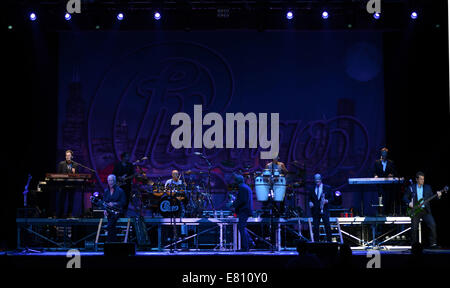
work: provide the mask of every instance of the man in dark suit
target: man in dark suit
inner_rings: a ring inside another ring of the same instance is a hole
[[[392,160],[388,159],[388,154],[389,150],[385,147],[381,149],[381,155],[380,159],[376,160],[373,168],[374,178],[385,177],[392,177],[396,176],[396,171],[394,163]],[[396,196],[398,193],[395,186],[389,185],[378,185],[378,197],[381,197],[381,201],[384,207],[384,215],[390,215],[394,213],[394,207],[396,204],[396,199],[399,200]]]
[[[328,202],[332,200],[332,194],[331,187],[322,183],[322,178],[320,174],[314,174],[315,185],[313,187],[309,187],[308,190],[309,206],[311,209],[313,220],[313,227],[314,241],[319,242],[319,231],[320,220],[322,219],[325,229],[327,242],[332,242],[331,233],[331,229],[329,221],[329,213]]]
[[[244,252],[249,251],[249,236],[246,230],[247,222],[248,218],[252,215],[253,209],[253,205],[252,201],[253,199],[252,195],[252,191],[249,186],[245,184],[243,176],[234,173],[234,180],[238,187],[238,193],[236,199],[232,205],[239,219],[238,226],[239,231],[241,236],[241,249],[240,251]]]
[[[108,182],[108,187],[105,189],[103,197],[104,202],[113,207],[117,207],[124,211],[126,206],[126,197],[125,193],[116,183],[116,176],[112,174],[108,176],[107,180]],[[118,214],[108,213],[105,209],[105,215],[108,219],[107,232],[108,230],[107,241],[110,242],[116,242],[117,237],[116,224],[120,216],[123,216],[123,214]]]
[[[381,155],[380,159],[376,160],[374,164],[373,171],[374,169],[374,176],[375,178],[382,177],[393,177],[396,175],[396,171],[394,163],[392,160],[388,159],[388,151],[390,151],[386,148],[382,148],[381,151]]]
[[[418,230],[420,219],[423,221],[430,231],[429,236],[429,244],[431,248],[438,248],[436,241],[436,225],[433,216],[432,216],[430,203],[429,202],[424,205],[424,211],[418,214],[411,219],[412,244],[417,244],[419,236],[418,234]],[[412,209],[421,199],[425,200],[433,196],[432,189],[430,185],[424,184],[424,172],[416,172],[416,184],[411,186],[406,190],[402,201]],[[442,194],[441,192],[437,192],[439,199]]]
[[[77,190],[73,187],[64,187],[56,191],[56,217],[65,217],[63,216],[71,217],[75,215],[72,215],[75,209],[75,214],[77,214],[81,211],[76,211],[80,203],[74,203],[74,197]],[[78,173],[78,165],[72,161],[73,157],[73,153],[70,149],[65,152],[65,160],[58,163],[57,173],[64,174],[74,174]],[[67,214],[66,212],[65,205],[66,201],[68,202],[67,209]],[[74,216],[80,216],[76,215]]]
[[[132,182],[133,178],[131,178],[135,173],[135,167],[130,161],[130,157],[128,152],[123,152],[121,155],[121,161],[116,163],[114,166],[113,173],[117,178],[115,179],[120,180],[122,180],[128,177],[130,178],[125,181],[120,181],[122,182],[120,186],[121,189],[125,192],[126,198],[126,208],[128,208],[128,206],[131,196],[132,186]]]

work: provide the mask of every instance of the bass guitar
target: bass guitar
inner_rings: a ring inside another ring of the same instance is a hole
[[[424,205],[426,204],[435,198],[439,196],[438,195],[437,193],[432,196],[426,199],[420,199],[412,208],[410,207],[407,208],[407,215],[412,218],[414,217],[425,210],[425,209]],[[448,186],[446,186],[441,190],[437,192],[446,193],[448,192]]]

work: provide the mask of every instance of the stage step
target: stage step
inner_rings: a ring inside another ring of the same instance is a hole
[[[99,239],[101,237],[103,238],[107,236],[106,230],[107,226],[103,224],[103,218],[101,218],[98,226],[95,243],[96,250],[100,246],[105,244],[104,242],[100,242]],[[127,243],[128,241],[128,237],[130,229],[131,218],[128,218],[127,224],[126,226],[120,225],[121,226],[116,226],[116,229],[122,229],[122,231],[125,227],[125,233],[119,233],[115,236],[120,237],[124,237],[123,243]]]
[[[337,218],[331,218],[330,216],[330,227],[332,232],[331,235],[333,239],[333,235],[339,239],[337,242],[342,244],[343,243],[343,239],[340,227],[339,219]],[[308,218],[308,223],[311,237],[310,241],[311,239],[312,242],[319,241],[321,237],[325,237],[326,236],[325,229],[324,225],[322,220],[321,220],[319,228],[319,236],[318,234],[319,239],[315,239],[314,236],[313,229],[312,218]],[[337,231],[338,232],[333,232],[333,231]]]

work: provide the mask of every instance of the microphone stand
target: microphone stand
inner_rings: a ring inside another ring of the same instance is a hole
[[[208,180],[207,189],[208,193],[207,198],[208,196],[208,200],[210,203],[211,207],[215,213],[215,208],[211,198],[211,173],[212,165],[210,161],[202,154],[200,154],[200,158],[201,157],[207,162],[208,166]]]
[[[86,186],[84,182],[83,181],[82,189],[81,212],[82,217],[84,213],[84,196],[86,192]],[[86,166],[82,165],[82,164],[75,161],[71,160],[74,164],[78,164],[77,165],[90,171],[93,173],[97,173],[97,171]]]
[[[94,173],[96,173],[96,170],[95,170],[83,165],[82,164],[75,161],[71,160],[73,163],[79,165],[77,166],[81,166],[81,167],[86,169]]]
[[[273,238],[274,234],[273,223],[274,212],[273,212],[275,204],[273,199],[274,193],[273,189],[274,183],[274,164],[272,161],[271,170],[270,185],[271,197],[269,197],[270,205],[270,225],[269,232],[270,230],[271,248],[271,252],[273,253],[275,249],[274,248]]]

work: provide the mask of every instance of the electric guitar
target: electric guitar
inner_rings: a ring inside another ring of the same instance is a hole
[[[418,201],[418,203],[413,206],[413,208],[408,207],[407,210],[407,215],[412,218],[414,217],[425,210],[425,207],[421,207],[423,206],[438,196],[437,193],[432,196],[424,200],[423,198]],[[437,192],[447,193],[448,189],[449,189],[448,186],[446,186],[441,190]]]
[[[90,199],[93,204],[98,206],[104,209],[109,213],[115,214],[115,215],[119,214],[123,212],[121,208],[116,206],[111,206],[109,205],[104,201],[94,196],[91,196]]]
[[[27,207],[27,195],[29,191],[28,190],[29,185],[32,178],[31,174],[28,174],[28,178],[27,183],[23,192],[24,202],[24,207]]]
[[[132,179],[141,174],[137,172],[133,174],[125,177],[117,177],[117,183],[116,183],[119,187],[124,185],[128,182],[127,181]]]

